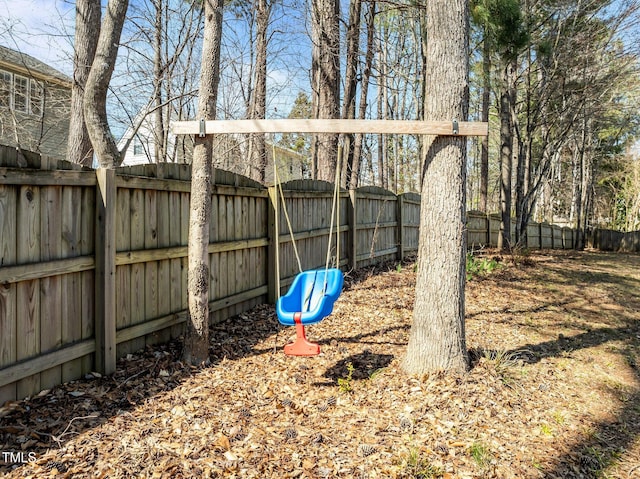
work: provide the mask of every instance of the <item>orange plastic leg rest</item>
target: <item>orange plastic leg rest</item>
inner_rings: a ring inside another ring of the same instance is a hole
[[[320,347],[318,344],[309,342],[306,337],[304,325],[301,322],[301,313],[294,313],[294,320],[296,328],[296,339],[294,343],[287,344],[284,348],[285,355],[300,356],[312,356],[320,354]]]

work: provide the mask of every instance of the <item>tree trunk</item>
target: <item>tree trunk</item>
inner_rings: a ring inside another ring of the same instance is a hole
[[[440,370],[467,370],[468,360],[465,341],[464,304],[466,241],[465,232],[466,180],[466,138],[451,136],[427,137],[423,158],[418,268],[413,321],[406,356],[403,364],[405,371],[411,374],[420,374]],[[469,98],[468,73],[468,4],[466,0],[434,0],[426,3],[427,31],[425,120],[462,119],[467,119]]]
[[[516,177],[516,241],[518,245],[527,244],[527,228],[530,216],[531,206],[530,208],[531,198],[530,192],[531,186],[531,169],[532,165],[531,161],[532,149],[532,107],[531,103],[532,83],[532,74],[531,70],[532,60],[532,50],[530,46],[527,51],[527,66],[525,96],[525,131],[524,135],[518,135],[518,159]],[[512,110],[512,118],[515,125],[518,120],[518,115]],[[517,127],[511,126],[516,131],[518,131]]]
[[[314,64],[316,68],[313,77],[315,82],[314,89],[317,93],[317,118],[326,119],[335,119],[340,117],[340,43],[339,0],[317,0],[312,3],[312,18],[313,42],[312,49],[316,51]],[[335,178],[335,172],[337,157],[338,134],[319,134],[316,138],[315,145],[316,151],[317,179],[333,182]]]
[[[377,149],[377,163],[378,181],[375,183],[382,188],[386,188],[388,185],[386,171],[386,160],[385,135],[382,134],[378,136]],[[385,81],[384,64],[382,64],[379,73],[379,84],[377,100],[378,119],[385,119],[384,113],[385,109],[384,107],[385,103],[385,90],[386,92]]]
[[[73,77],[69,132],[67,147],[67,161],[90,167],[93,162],[93,151],[90,138],[85,123],[83,108],[83,98],[86,82],[92,65],[96,50],[100,28],[101,12],[100,0],[76,0],[76,25],[74,47],[74,73]]]
[[[163,5],[162,0],[154,0],[155,16],[154,55],[154,76],[153,80],[154,90],[154,114],[155,118],[154,125],[154,158],[156,163],[166,162],[165,139],[165,124],[162,91],[162,87],[164,72],[162,57],[162,34],[164,30],[163,25]]]
[[[500,233],[498,236],[498,249],[510,249],[511,245],[511,205],[512,183],[513,143],[512,112],[512,83],[515,72],[513,69],[513,62],[509,61],[504,64],[500,100],[500,140],[501,144],[500,159],[501,180],[500,185],[500,202],[501,212]]]
[[[579,147],[579,164],[580,200],[578,204],[577,219],[575,226],[577,229],[577,235],[575,243],[575,248],[581,250],[586,247],[586,232],[588,224],[588,216],[591,209],[593,196],[593,162],[590,154],[593,138],[591,130],[591,120],[585,118],[582,127],[581,143]]]
[[[342,110],[342,119],[355,119],[356,89],[358,81],[357,70],[359,55],[359,48],[362,0],[351,0],[349,12],[349,20],[346,37],[347,45],[345,76],[345,87]],[[351,178],[353,170],[354,138],[354,134],[345,134],[344,155],[346,159],[343,164],[343,186],[348,187],[351,182]]]
[[[264,119],[266,115],[266,102],[267,54],[268,40],[267,31],[270,15],[271,7],[267,0],[257,0],[255,3],[256,13],[255,17],[256,21],[256,51],[254,75],[254,87],[252,93],[251,101],[250,118],[257,119]],[[251,146],[251,162],[254,168],[258,169],[256,179],[264,184],[266,179],[267,159],[265,138],[264,134],[254,134],[250,136]]]
[[[85,121],[100,167],[111,168],[118,167],[123,159],[109,127],[106,109],[106,98],[109,85],[114,69],[122,30],[128,6],[128,0],[109,0],[101,28],[94,60],[88,77],[83,102]]]
[[[367,16],[367,47],[363,69],[358,112],[358,119],[365,119],[368,97],[368,91],[374,54],[375,25],[374,25],[376,10],[376,2],[372,1],[369,5]],[[355,189],[358,185],[362,160],[364,134],[356,134],[354,138],[354,143],[351,157],[350,174],[349,181],[346,186],[351,189]]]
[[[189,310],[185,339],[184,358],[187,364],[200,365],[208,360],[209,333],[209,279],[210,275],[208,250],[211,209],[212,173],[212,155],[213,139],[210,134],[205,137],[196,137],[193,155],[191,189],[189,232],[188,306]],[[198,111],[198,118],[216,119],[217,94],[220,74],[220,47],[221,43],[223,0],[204,0],[205,24],[202,56]]]
[[[516,244],[519,245],[523,244],[527,227],[523,220],[526,215],[527,192],[528,186],[525,182],[526,175],[525,174],[527,166],[525,150],[525,145],[520,142],[517,147],[515,199],[515,209],[516,229],[515,234]]]
[[[485,30],[485,37],[483,43],[483,82],[481,119],[484,123],[489,121],[490,98],[491,84],[490,80],[491,64],[491,49],[488,37],[488,33]],[[487,212],[488,194],[489,160],[489,140],[488,136],[481,137],[480,179],[480,199],[479,210],[485,213]]]

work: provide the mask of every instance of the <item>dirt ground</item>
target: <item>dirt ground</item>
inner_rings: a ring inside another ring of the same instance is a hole
[[[121,360],[113,377],[95,377],[61,386],[31,399],[0,407],[0,477],[56,477],[400,478],[640,478],[640,256],[590,252],[551,252],[500,258],[501,267],[487,275],[472,277],[467,286],[467,343],[473,364],[468,374],[407,377],[400,369],[411,322],[415,280],[412,263],[351,274],[332,316],[307,329],[309,338],[321,343],[322,355],[309,358],[285,357],[281,347],[294,336],[294,329],[279,326],[272,306],[263,306],[211,328],[211,366],[203,369],[188,368],[179,361],[179,343],[148,350]]]

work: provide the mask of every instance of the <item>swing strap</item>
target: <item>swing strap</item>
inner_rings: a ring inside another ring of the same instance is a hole
[[[283,210],[287,224],[293,247],[298,266],[299,272],[303,272],[301,262],[296,243],[292,227],[285,200],[281,182],[279,176],[276,159],[275,142],[272,142],[272,150],[273,164],[274,178],[278,191],[277,200],[278,194],[283,206]],[[279,249],[278,213],[279,209],[276,203],[276,215],[275,219],[276,237],[276,251],[280,250]],[[278,275],[278,282],[279,280],[279,273]]]
[[[327,275],[326,273],[329,268],[329,264],[331,255],[331,243],[333,232],[333,227],[334,217],[337,216],[336,249],[336,266],[338,269],[340,265],[339,248],[339,226],[339,196],[340,188],[339,184],[342,152],[342,145],[338,144],[338,151],[334,184],[334,189],[332,202],[330,226],[325,267],[325,285],[323,289],[326,289],[326,281]]]
[[[282,203],[283,209],[295,255],[298,265],[299,273],[303,272],[302,266],[285,200],[276,160],[275,142],[272,142],[272,153],[274,180],[277,189],[275,201],[275,220],[276,262],[277,290],[277,296],[280,297],[279,243],[279,209],[278,198]],[[336,217],[336,267],[339,268],[340,264],[340,243],[339,239],[340,229],[339,200],[340,187],[339,183],[340,177],[343,149],[342,144],[339,144],[336,166],[333,196],[332,200],[331,215],[326,258],[323,291],[323,295],[327,287],[327,274],[331,257],[331,245],[333,233],[334,219]]]

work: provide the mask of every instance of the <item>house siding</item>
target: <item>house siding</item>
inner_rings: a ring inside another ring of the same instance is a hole
[[[14,97],[9,101],[0,102],[0,144],[34,152],[59,160],[65,158],[69,127],[71,95],[71,80],[40,61],[0,46],[0,71],[11,74],[12,78],[28,78],[30,82],[37,81],[41,88],[42,103],[28,108],[28,113],[14,109]],[[5,87],[3,94],[8,95]]]

